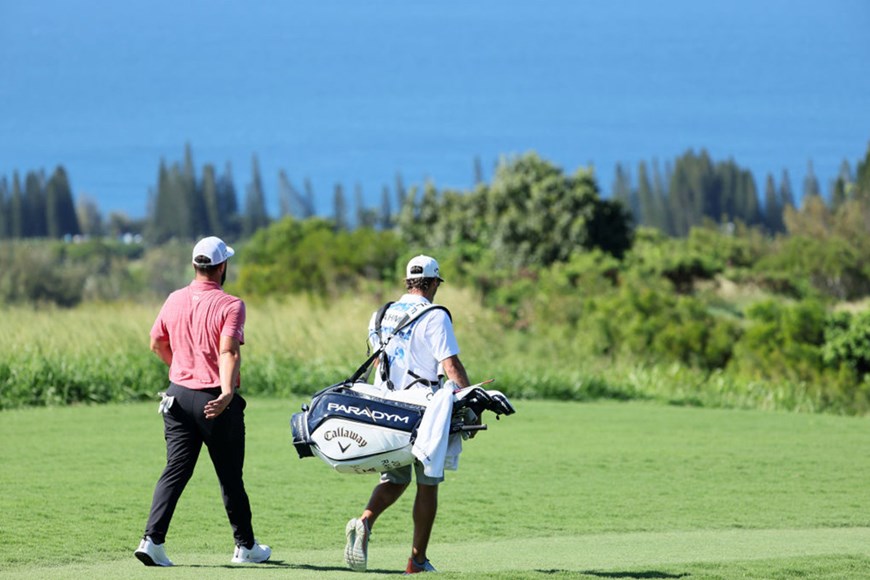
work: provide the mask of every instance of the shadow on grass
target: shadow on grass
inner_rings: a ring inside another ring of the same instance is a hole
[[[255,571],[279,568],[291,570],[303,570],[325,572],[331,572],[342,571],[350,573],[356,573],[344,566],[325,566],[306,564],[290,563],[280,560],[271,560],[257,564],[220,564],[210,565],[204,564],[176,565],[176,567],[192,568],[231,569],[240,571],[245,570]],[[394,570],[396,569],[385,570],[369,569],[368,572],[383,574],[403,574],[404,570]]]
[[[675,579],[689,577],[689,573],[673,574],[657,571],[641,571],[637,572],[619,571],[604,572],[600,571],[587,571],[580,571],[581,574],[603,578],[628,579]],[[576,573],[575,571],[563,570],[535,570],[538,572],[546,574],[572,573]]]

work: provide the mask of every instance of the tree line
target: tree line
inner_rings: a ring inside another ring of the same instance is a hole
[[[625,166],[617,163],[613,186],[613,197],[623,202],[630,210],[636,225],[650,227],[672,236],[685,237],[692,227],[702,225],[707,219],[719,223],[740,222],[749,226],[755,226],[772,235],[786,232],[785,212],[798,206],[788,171],[784,169],[778,183],[771,172],[766,175],[761,194],[751,172],[741,168],[732,160],[714,162],[703,148],[699,153],[689,150],[662,170],[657,161],[650,163],[642,161],[638,164],[635,181]],[[833,210],[854,197],[858,191],[868,191],[859,187],[860,180],[866,177],[867,158],[858,163],[857,172],[853,172],[847,159],[842,162],[837,176],[829,188],[828,202]],[[801,202],[823,196],[823,191],[814,171],[812,162],[808,162],[807,171],[802,184]]]
[[[83,195],[76,204],[66,170],[61,165],[49,176],[43,170],[27,172],[22,180],[16,170],[10,178],[0,175],[0,239],[117,235],[124,233],[141,234],[147,243],[160,244],[171,239],[190,239],[211,234],[233,239],[246,239],[275,219],[266,209],[266,194],[256,155],[252,159],[251,180],[244,189],[241,205],[229,162],[220,172],[214,164],[206,163],[198,172],[188,143],[182,161],[169,164],[161,159],[155,187],[149,191],[146,218],[138,220],[116,213],[105,219],[94,201]],[[761,192],[752,174],[732,160],[714,161],[704,149],[697,153],[690,149],[662,169],[657,161],[638,163],[635,177],[621,162],[616,167],[610,198],[626,207],[633,227],[652,227],[672,237],[686,237],[692,228],[710,220],[716,223],[741,223],[774,235],[786,232],[785,214],[799,205],[787,170],[778,181],[768,173]],[[384,184],[379,206],[367,207],[360,184],[355,184],[351,200],[342,184],[335,184],[330,202],[333,226],[337,231],[365,227],[392,229],[401,218],[416,215],[414,207],[406,207],[409,191],[398,174],[393,191]],[[315,216],[318,196],[307,178],[299,189],[282,169],[278,176],[278,218],[289,215],[301,220]],[[858,186],[866,177],[867,155],[853,172],[848,161],[843,161],[837,178],[831,183],[825,203],[833,210],[866,189]],[[800,203],[824,196],[810,161],[802,186]],[[480,160],[475,158],[475,187],[471,191],[445,192],[452,199],[462,196],[474,197],[476,188],[485,185]],[[440,192],[430,183],[423,186],[422,197],[413,203],[424,203]],[[533,213],[519,216],[517,227],[522,228],[522,219],[535,219],[535,207],[528,208]]]
[[[59,238],[80,234],[79,220],[74,206],[73,196],[68,176],[63,167],[58,167],[49,177],[42,171],[29,171],[25,176],[23,182],[17,172],[13,174],[11,181],[4,177],[0,178],[0,239],[49,238]]]

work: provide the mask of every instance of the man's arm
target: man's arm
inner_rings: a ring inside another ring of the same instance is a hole
[[[457,355],[453,355],[441,361],[444,371],[449,380],[452,380],[458,387],[462,388],[470,386],[470,382],[465,368]]]
[[[167,366],[171,366],[173,355],[170,343],[168,340],[158,340],[152,337],[150,341],[150,348]]]
[[[238,382],[241,362],[240,343],[236,337],[221,336],[219,348],[219,370],[221,386],[221,394],[215,399],[205,405],[205,418],[210,419],[216,417],[225,410],[233,398],[235,386]]]

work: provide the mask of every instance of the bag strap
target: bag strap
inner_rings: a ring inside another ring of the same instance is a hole
[[[429,312],[436,310],[444,310],[452,322],[452,316],[449,310],[445,306],[434,304],[429,304],[425,305],[421,308],[416,307],[412,309],[403,316],[390,335],[383,339],[381,337],[381,322],[386,311],[393,303],[389,302],[378,310],[376,317],[375,326],[377,332],[380,340],[380,345],[357,370],[354,374],[344,382],[353,384],[362,376],[366,373],[373,361],[384,352],[391,339],[402,329]]]
[[[374,328],[376,334],[378,337],[380,343],[383,339],[382,334],[382,322],[386,312],[389,307],[395,303],[392,301],[388,301],[383,305],[379,308],[375,316],[375,324]],[[367,350],[370,354],[371,350],[371,344],[368,344]]]

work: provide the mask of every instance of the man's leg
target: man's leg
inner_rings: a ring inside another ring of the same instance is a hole
[[[413,535],[412,556],[417,563],[421,564],[425,562],[427,558],[426,553],[437,511],[438,485],[427,485],[418,483],[416,496],[413,508],[414,533]]]
[[[155,488],[150,512],[144,535],[149,536],[155,544],[163,544],[178,501],[186,485],[193,474],[202,444],[202,441],[188,413],[186,395],[181,388],[177,387],[170,393],[176,396],[173,406],[164,413],[165,436],[167,451],[167,463]]]
[[[220,484],[225,509],[233,531],[236,544],[250,549],[255,543],[250,504],[243,482],[243,470],[245,451],[244,400],[240,395],[236,394],[230,404],[221,415],[214,419],[205,419],[204,414],[198,420],[203,431],[206,444]],[[202,402],[203,407],[213,396]]]
[[[411,476],[410,466],[399,470],[383,473],[381,477],[381,481],[373,490],[368,503],[360,518],[352,518],[348,523],[345,529],[346,538],[345,555],[345,562],[351,569],[364,572],[367,568],[367,553],[369,537],[372,527],[379,516],[397,500],[408,486]]]
[[[368,528],[370,531],[380,514],[381,514],[399,499],[407,487],[408,483],[394,483],[387,481],[381,481],[373,490],[367,505],[360,519],[365,521]]]

